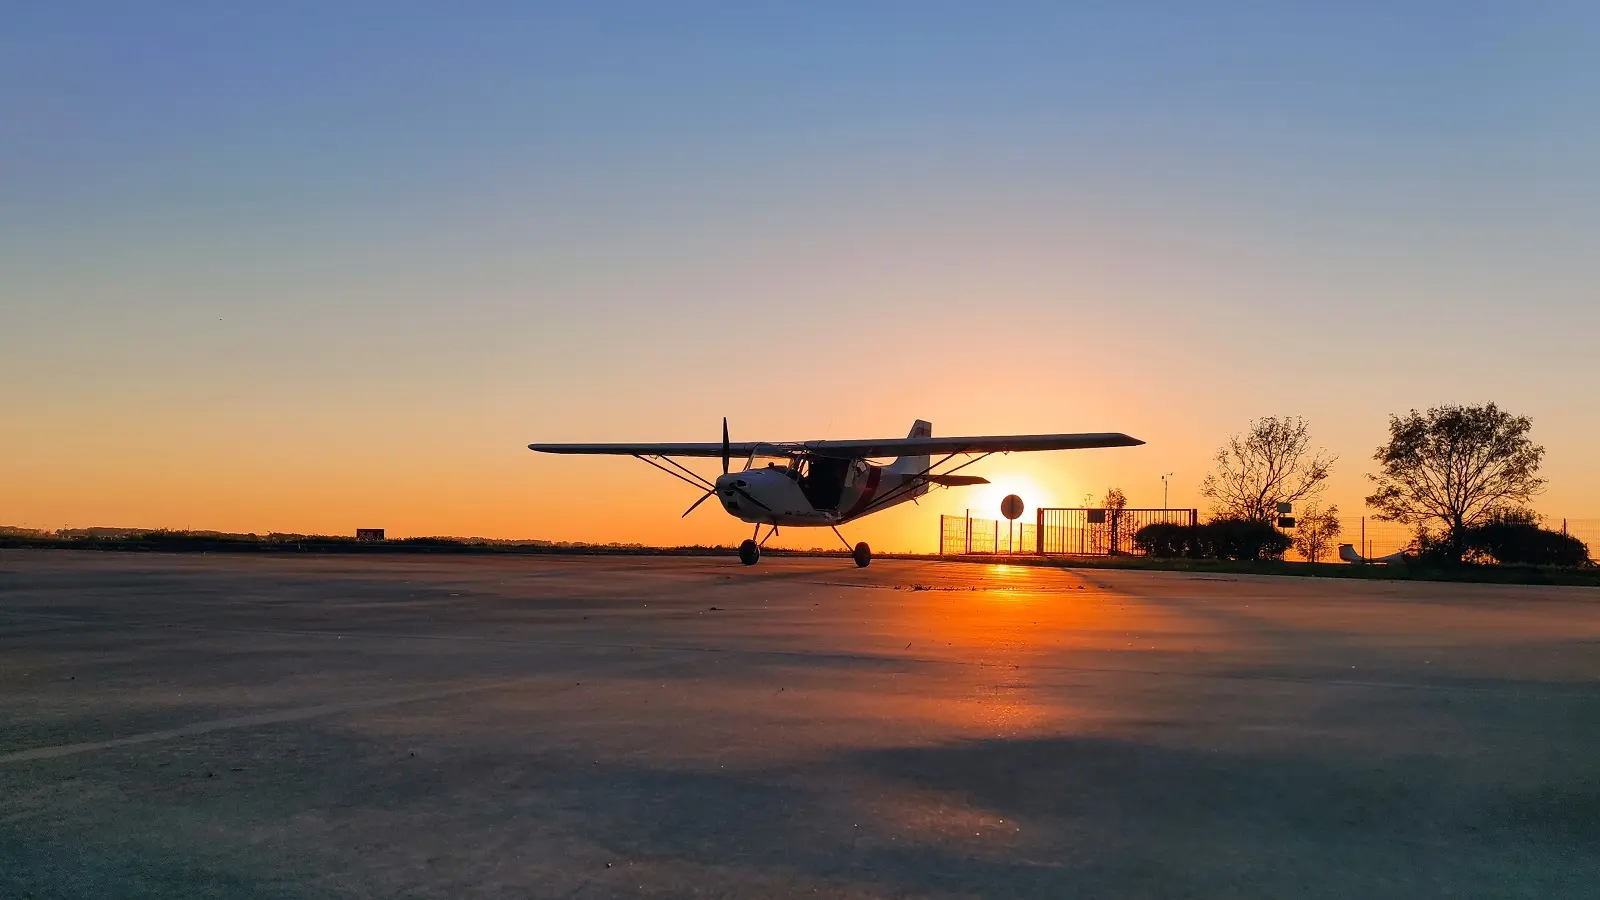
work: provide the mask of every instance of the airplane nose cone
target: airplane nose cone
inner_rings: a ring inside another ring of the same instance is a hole
[[[716,478],[714,482],[719,501],[730,512],[737,512],[739,507],[737,490],[738,482],[743,481],[735,474],[726,474]]]

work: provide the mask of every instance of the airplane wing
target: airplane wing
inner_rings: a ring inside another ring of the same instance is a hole
[[[929,437],[871,440],[830,440],[805,442],[802,446],[807,451],[818,455],[839,458],[873,458],[922,455],[1002,453],[1137,446],[1145,442],[1121,433],[1085,433],[1077,434],[947,437]]]
[[[688,457],[720,458],[725,450],[720,441],[699,443],[530,443],[527,448],[536,452],[559,454]],[[764,458],[786,458],[801,449],[797,444],[789,443],[732,442],[727,446],[730,458],[743,459],[753,455]]]
[[[920,455],[1001,453],[1138,446],[1145,442],[1121,433],[1085,433],[1078,434],[903,438],[870,440],[823,440],[804,442],[741,442],[728,444],[728,454],[734,458],[758,457],[785,458],[802,451],[833,458],[856,459]],[[529,449],[538,452],[563,454],[687,457],[718,458],[725,452],[720,442],[698,443],[530,443]]]

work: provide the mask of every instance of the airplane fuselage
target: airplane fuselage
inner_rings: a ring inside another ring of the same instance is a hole
[[[727,513],[747,523],[786,526],[834,526],[926,494],[930,486],[925,479],[914,477],[922,473],[900,472],[862,460],[835,460],[813,457],[789,466],[769,465],[721,475],[715,481],[718,498]]]

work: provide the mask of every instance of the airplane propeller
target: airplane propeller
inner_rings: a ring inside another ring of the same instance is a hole
[[[722,471],[725,476],[730,470],[730,442],[727,418],[724,416],[722,426],[722,451],[721,455]],[[729,488],[746,500],[770,512],[770,507],[758,500],[741,488],[734,486]],[[715,495],[716,491],[714,487],[700,497],[684,512],[680,518],[686,517],[706,500]]]
[[[701,495],[697,500],[692,503],[690,507],[682,514],[681,518],[686,517],[696,509],[700,505],[715,494],[715,490],[710,490]]]

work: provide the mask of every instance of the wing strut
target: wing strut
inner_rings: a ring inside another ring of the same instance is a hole
[[[955,457],[959,453],[950,453],[920,472],[912,476],[896,488],[876,499],[851,519],[859,518],[898,499],[919,486],[933,470]],[[942,474],[949,475],[983,460],[994,453],[990,451],[972,459]]]
[[[634,454],[635,458],[648,464],[703,491],[715,492],[715,487],[707,480],[668,457],[656,457],[686,474],[674,471],[644,455]]]

